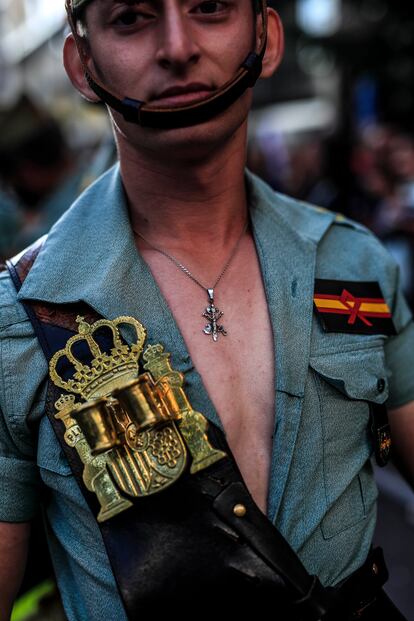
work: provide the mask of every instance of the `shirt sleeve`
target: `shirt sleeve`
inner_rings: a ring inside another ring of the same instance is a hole
[[[34,356],[36,346],[31,326],[23,309],[18,306],[13,298],[15,293],[4,273],[0,273],[0,479],[1,483],[0,506],[0,521],[9,522],[21,522],[30,521],[39,512],[41,483],[39,469],[37,463],[37,441],[32,427],[28,423],[30,417],[41,412],[43,407],[38,391],[39,381],[38,376],[42,370],[42,361]]]
[[[15,444],[8,430],[2,411],[0,409],[0,474],[1,484],[0,505],[0,521],[7,522],[21,522],[30,521],[39,512],[39,500],[40,480],[38,467],[36,461],[23,454]]]
[[[414,325],[411,311],[408,306],[401,288],[400,281],[400,273],[399,268],[395,265],[395,281],[396,283],[394,301],[392,312],[394,324],[397,332],[396,336],[388,338],[384,346],[386,363],[389,376],[389,397],[387,403],[389,409],[396,408],[406,404],[414,399]]]

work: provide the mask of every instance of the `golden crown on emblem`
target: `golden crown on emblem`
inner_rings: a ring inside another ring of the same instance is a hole
[[[119,317],[112,321],[100,320],[92,324],[87,323],[82,316],[77,317],[78,329],[78,334],[70,338],[67,343],[65,349],[59,351],[50,361],[50,375],[53,383],[68,392],[81,395],[85,400],[95,399],[107,395],[127,382],[137,377],[139,369],[139,360],[146,338],[146,330],[139,321],[131,317]],[[112,332],[113,346],[108,353],[102,350],[96,338],[97,331],[104,328]],[[88,347],[92,355],[92,359],[89,365],[83,363],[77,358],[75,348],[80,344]],[[74,372],[72,377],[65,379],[59,374],[58,366],[66,358]],[[123,325],[134,331],[134,337],[131,345],[127,345],[122,339],[119,328]]]

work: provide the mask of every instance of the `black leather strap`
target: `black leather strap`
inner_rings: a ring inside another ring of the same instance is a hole
[[[36,315],[33,309],[30,305],[26,304],[25,306],[25,310],[31,322],[43,351],[48,361],[53,355],[40,323],[37,319]],[[22,285],[21,274],[20,276],[17,267],[20,261],[13,260],[6,260],[6,265],[17,292],[20,291]],[[42,244],[37,244],[35,250],[30,254],[34,262],[41,250],[44,241],[43,239]]]
[[[392,456],[392,448],[391,431],[388,416],[387,408],[385,404],[378,404],[371,402],[370,403],[371,427],[376,461],[378,466],[385,467],[389,462]]]
[[[350,576],[333,589],[328,589],[332,600],[331,609],[322,621],[346,621],[350,620],[375,621],[382,619],[389,621],[407,621],[383,591],[382,587],[388,579],[388,573],[385,562],[382,548],[376,548],[371,550],[365,563]]]

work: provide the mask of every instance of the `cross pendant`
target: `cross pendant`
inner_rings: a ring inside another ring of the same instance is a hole
[[[203,331],[205,335],[211,336],[214,342],[217,342],[220,334],[226,337],[227,333],[223,326],[218,323],[224,313],[215,307],[214,300],[214,289],[207,289],[208,297],[208,301],[209,303],[203,315],[207,319],[209,323],[205,327]]]

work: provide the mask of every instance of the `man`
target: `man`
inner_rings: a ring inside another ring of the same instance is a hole
[[[129,529],[124,529],[123,549],[111,545],[112,530],[133,510],[127,509],[100,531],[67,460],[68,436],[61,446],[53,431],[53,417],[43,416],[49,369],[27,313],[41,303],[43,324],[57,330],[55,314],[80,303],[107,320],[128,316],[145,326],[148,341],[170,351],[173,368],[185,374],[185,390],[191,405],[208,419],[211,428],[221,429],[256,505],[282,533],[310,572],[326,586],[336,585],[361,567],[369,553],[375,522],[376,491],[369,459],[375,446],[380,460],[387,454],[388,435],[370,436],[369,415],[388,399],[394,446],[409,477],[414,478],[412,454],[414,403],[412,319],[398,287],[398,270],[375,239],[361,226],[276,194],[244,170],[247,120],[252,97],[251,89],[264,47],[264,21],[248,0],[210,1],[165,0],[149,1],[79,0],[68,5],[74,33],[65,41],[65,67],[74,85],[87,99],[108,101],[121,163],[93,186],[51,231],[16,297],[13,266],[1,275],[1,369],[0,378],[2,498],[0,504],[0,603],[7,616],[23,570],[31,519],[38,509],[40,483],[46,488],[45,502],[50,546],[68,620],[126,619],[128,598],[144,589],[145,571],[132,587],[123,573],[122,557],[133,553]],[[283,49],[282,27],[275,11],[267,9],[267,44],[260,77],[270,77],[279,64]],[[166,569],[162,555],[179,535],[180,522],[151,554],[145,568],[152,577],[153,561],[161,555],[159,573]],[[157,496],[165,511],[182,508],[173,486]],[[50,378],[56,380],[63,349],[74,328],[66,334],[50,364]],[[206,607],[218,589],[214,566],[204,586]],[[141,520],[150,504],[137,498],[134,520]],[[202,531],[188,544],[201,556],[207,551],[200,545]],[[79,336],[89,334],[91,322],[79,317]],[[247,506],[237,503],[233,510],[242,525]],[[100,534],[105,538],[123,602]],[[171,574],[163,587],[175,598]],[[126,573],[143,570],[125,559]],[[84,470],[83,486],[96,489]],[[146,537],[155,535],[147,524],[140,523]],[[231,525],[226,538],[240,539]],[[103,403],[92,402],[96,413]],[[218,568],[221,552],[215,551]]]

